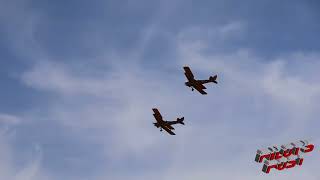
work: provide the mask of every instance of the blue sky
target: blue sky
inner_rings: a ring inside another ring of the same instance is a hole
[[[252,1],[219,0],[197,2],[176,0],[152,1],[108,1],[96,0],[88,1],[76,0],[62,1],[0,0],[0,79],[1,83],[0,104],[0,179],[27,180],[44,180],[61,179],[80,180],[165,179],[238,179],[242,180],[287,179],[299,179],[318,180],[320,176],[317,168],[320,157],[317,147],[320,140],[318,113],[320,96],[319,72],[320,45],[319,41],[320,23],[319,2],[315,0],[301,1]],[[315,151],[307,155],[303,166],[281,172],[276,172],[266,175],[261,172],[261,165],[254,162],[256,149],[272,145],[278,145],[306,138],[316,145]],[[197,77],[202,79],[217,73],[219,84],[215,86],[208,85],[208,96],[201,96],[184,86],[183,65],[189,65]],[[185,117],[186,126],[176,128],[177,135],[173,137],[159,131],[153,127],[152,107],[158,107],[167,120],[181,116]]]

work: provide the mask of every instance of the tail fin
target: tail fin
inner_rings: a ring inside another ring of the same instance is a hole
[[[217,80],[217,75],[213,76],[214,77],[210,76],[209,78],[209,81],[213,82],[217,84],[219,83],[215,80]]]
[[[184,117],[180,118],[177,118],[177,122],[183,125],[185,125],[183,121],[184,121]]]

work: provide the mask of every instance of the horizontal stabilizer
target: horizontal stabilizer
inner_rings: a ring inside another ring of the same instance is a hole
[[[217,80],[217,75],[214,76],[210,76],[209,79],[209,81],[213,82],[217,84],[219,83],[215,80]]]
[[[177,118],[177,122],[181,124],[185,125],[183,121],[184,121],[184,117],[180,118]]]

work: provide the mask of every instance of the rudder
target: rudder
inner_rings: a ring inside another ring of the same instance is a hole
[[[217,78],[217,75],[213,76],[210,76],[209,79],[210,81],[215,83],[218,84],[217,80],[216,82]]]
[[[177,118],[177,122],[183,125],[185,125],[183,121],[184,121],[184,117],[180,118]]]

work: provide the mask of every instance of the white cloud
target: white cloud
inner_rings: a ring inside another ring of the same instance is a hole
[[[319,88],[316,82],[304,82],[304,74],[300,73],[293,76],[286,65],[290,58],[282,57],[282,61],[276,60],[265,61],[246,50],[240,50],[231,54],[215,54],[211,55],[201,53],[201,46],[206,46],[206,42],[202,41],[200,46],[185,42],[179,46],[180,59],[179,66],[190,65],[197,76],[205,78],[211,73],[218,73],[219,79],[219,86],[208,85],[209,96],[203,97],[183,87],[182,69],[180,73],[166,74],[158,70],[147,71],[136,65],[134,70],[118,69],[104,73],[98,78],[89,74],[84,77],[65,65],[49,66],[39,63],[32,69],[24,74],[22,80],[31,87],[57,93],[62,97],[48,108],[48,116],[59,121],[84,138],[104,144],[106,155],[112,162],[124,163],[126,157],[131,156],[141,158],[141,166],[150,161],[159,161],[159,158],[152,159],[155,152],[164,153],[172,159],[169,168],[161,167],[157,173],[143,173],[130,176],[137,179],[158,176],[162,179],[180,178],[191,179],[198,178],[207,179],[215,177],[226,178],[242,177],[242,179],[265,179],[270,177],[261,173],[261,165],[253,162],[255,150],[262,146],[281,143],[316,134],[305,134],[298,130],[309,128],[317,125],[313,120],[317,115],[315,111],[319,93]],[[185,114],[187,126],[176,129],[178,135],[172,138],[152,127],[152,107],[159,107],[164,117],[170,119]],[[282,173],[276,172],[271,175],[274,179],[295,179],[302,178],[316,179],[317,177],[311,166],[307,166]],[[115,179],[128,179],[129,175],[118,175],[114,173],[105,177]],[[107,89],[112,95],[112,101],[107,103],[106,94]],[[227,156],[236,152],[238,147],[241,152],[232,158]],[[304,163],[316,165],[309,157]],[[228,169],[239,169],[231,174]],[[264,119],[267,127],[260,126]],[[86,128],[93,128],[94,130],[87,133]],[[87,103],[88,98],[94,98],[94,101]],[[300,57],[308,59],[308,55]],[[281,128],[273,126],[277,123]],[[118,77],[116,79],[104,77]],[[274,134],[267,133],[272,130]],[[318,158],[316,154],[312,156]]]
[[[270,177],[260,174],[260,165],[255,166],[253,161],[255,150],[261,146],[280,143],[303,136],[319,135],[314,133],[298,133],[320,124],[313,120],[317,115],[316,104],[319,99],[319,87],[316,82],[305,82],[303,72],[293,75],[285,65],[289,62],[292,55],[284,56],[279,59],[267,60],[256,56],[251,50],[241,49],[229,54],[218,53],[212,54],[203,53],[203,49],[209,49],[207,38],[213,41],[222,43],[245,32],[246,25],[242,22],[232,22],[223,26],[207,30],[196,27],[187,30],[176,36],[179,62],[174,62],[166,67],[175,73],[168,73],[159,69],[145,70],[138,61],[158,25],[152,25],[146,30],[147,34],[138,47],[138,53],[129,64],[121,63],[122,59],[131,59],[130,55],[109,55],[98,57],[94,61],[98,66],[73,69],[71,64],[56,63],[40,51],[33,36],[35,25],[37,18],[27,16],[27,23],[11,26],[11,29],[23,27],[23,33],[19,33],[14,44],[24,57],[38,59],[33,67],[24,73],[21,78],[26,85],[41,91],[55,93],[56,98],[49,103],[46,114],[48,119],[55,120],[67,128],[69,133],[75,133],[79,139],[88,140],[103,144],[105,155],[111,163],[126,164],[126,157],[135,157],[142,167],[151,162],[163,164],[155,173],[140,171],[135,174],[125,169],[122,176],[114,172],[101,178],[120,179],[200,179],[218,178],[223,179],[265,179]],[[18,171],[14,171],[12,160],[13,155],[9,145],[2,143],[0,168],[4,169],[0,179],[42,179],[47,178],[41,167],[41,158],[36,159]],[[199,78],[205,78],[212,73],[219,73],[218,86],[208,85],[208,96],[201,96],[183,86],[184,77],[181,69],[174,69],[189,64]],[[165,118],[171,119],[183,115],[186,119],[186,126],[177,128],[177,137],[171,137],[159,132],[152,125],[153,118],[151,108],[158,106]],[[318,179],[317,172],[305,169],[295,169],[287,173],[271,175],[274,179]],[[102,64],[111,64],[112,71],[98,70],[98,76],[90,71]],[[308,59],[314,62],[319,55],[300,54],[298,59]],[[318,75],[317,67],[301,62],[306,71],[309,70]],[[3,116],[4,121],[15,121],[13,117]],[[234,157],[229,156],[236,151],[241,151]],[[161,162],[162,159],[170,159],[170,162]],[[30,41],[34,46],[37,50],[30,48]],[[284,126],[280,131],[275,125]],[[267,127],[260,127],[265,122]],[[92,153],[97,153],[93,148]],[[285,127],[288,123],[290,128]],[[306,160],[306,164],[311,162]],[[316,162],[311,163],[316,166]]]
[[[0,123],[6,124],[15,125],[19,124],[21,121],[21,119],[19,117],[12,115],[0,113]]]
[[[37,152],[35,157],[27,157],[26,159],[32,158],[30,159],[32,160],[28,162],[21,161],[17,161],[15,156],[14,150],[10,142],[11,141],[9,137],[5,134],[1,133],[0,136],[0,179],[24,180],[47,180],[52,179],[42,170],[41,165],[41,153]],[[23,163],[24,164],[17,164],[17,162]]]
[[[41,61],[32,70],[27,72],[23,74],[22,78],[26,85],[36,88],[46,90],[53,92],[62,93],[66,95],[70,95],[87,94],[91,95],[98,94],[109,94],[108,87],[104,85],[105,81],[104,79],[96,79],[78,76],[71,74],[72,72],[66,70],[65,67],[60,64],[52,62],[46,61]]]
[[[206,43],[210,42],[214,44],[218,47],[219,45],[232,40],[235,38],[242,37],[246,30],[247,25],[246,22],[242,21],[234,21],[219,26],[209,27],[194,26],[186,29],[178,34],[177,39],[181,42],[187,41],[188,46],[189,45],[196,45],[199,43],[203,43],[205,40],[205,44]],[[190,44],[188,43],[191,39],[194,43]]]

